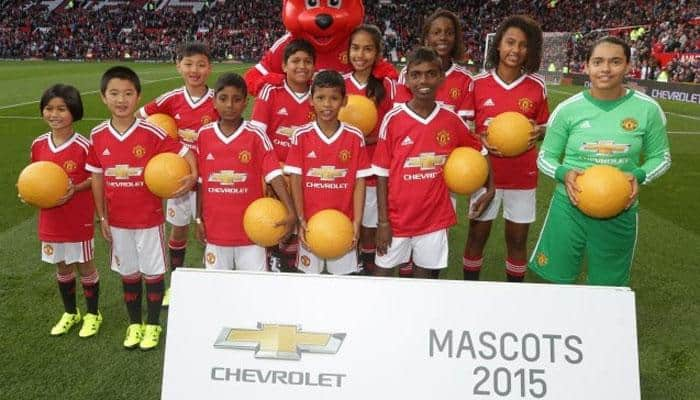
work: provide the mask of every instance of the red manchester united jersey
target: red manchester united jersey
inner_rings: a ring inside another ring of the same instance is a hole
[[[445,76],[443,82],[438,89],[436,93],[436,101],[444,105],[450,110],[456,113],[463,118],[469,118],[473,115],[471,110],[469,109],[467,100],[468,96],[468,91],[472,78],[467,69],[457,64],[453,63],[451,67],[445,72]],[[399,78],[399,85],[397,85],[397,93],[395,102],[400,103],[407,102],[412,98],[412,94],[406,85],[406,68],[404,67],[401,72]]]
[[[291,145],[291,137],[296,129],[314,120],[314,115],[310,100],[310,92],[296,93],[285,82],[278,86],[267,84],[262,88],[254,104],[251,121],[266,133],[273,145],[280,161],[285,162]]]
[[[214,91],[210,88],[204,96],[196,100],[192,98],[185,87],[182,87],[177,89],[167,92],[140,108],[139,113],[144,118],[157,113],[163,113],[169,115],[175,119],[178,127],[178,132],[181,142],[190,148],[194,148],[198,130],[203,126],[219,119],[219,115],[214,107]]]
[[[504,112],[511,111],[516,111],[539,124],[546,124],[549,114],[546,89],[543,78],[537,75],[526,74],[509,84],[502,81],[493,70],[475,76],[471,86],[468,104],[473,116],[475,124],[475,129],[478,134],[484,134],[491,119]],[[494,177],[495,187],[503,189],[534,189],[537,185],[537,168],[536,164],[537,148],[533,148],[523,154],[515,157],[502,157],[490,156]]]
[[[393,106],[396,93],[396,85],[394,81],[388,78],[384,78],[382,82],[384,88],[385,94],[383,99],[377,107],[378,115],[377,124],[372,132],[365,137],[372,137],[376,138],[378,135],[379,127],[384,116]],[[355,79],[352,73],[346,73],[344,77],[346,85],[346,90],[348,95],[367,95],[367,84],[362,84]],[[376,145],[376,143],[371,144],[366,144],[367,153],[370,160],[372,159]],[[376,186],[376,178],[372,176],[367,178],[366,183],[369,186]]]
[[[89,240],[93,238],[94,203],[90,188],[76,193],[68,202],[61,206],[40,210],[39,217],[39,240],[49,242],[80,242]],[[74,185],[78,185],[90,177],[90,173],[85,170],[85,165],[91,145],[89,141],[76,132],[64,143],[59,146],[55,146],[52,139],[51,133],[45,133],[33,141],[31,148],[31,162],[44,161],[50,161],[62,167]]]
[[[456,217],[443,176],[443,167],[451,151],[458,146],[469,146],[482,151],[482,146],[469,132],[468,128],[462,119],[444,106],[438,104],[427,118],[423,118],[411,110],[407,104],[397,104],[385,117],[380,128],[379,139],[372,163],[376,175],[388,177],[388,215],[395,237],[407,237],[429,233],[452,226],[456,223]]]
[[[145,185],[143,173],[148,161],[158,153],[171,152],[184,156],[189,149],[168,136],[160,129],[144,120],[137,119],[125,132],[119,133],[108,120],[91,130],[91,138],[93,145],[86,164],[86,169],[91,172],[102,174],[104,178],[104,190],[110,226],[133,229],[154,227],[163,223],[164,219],[161,199],[152,194]]]
[[[220,129],[218,123],[209,124],[200,130],[197,142],[198,154],[198,169],[200,174],[202,210],[202,214],[208,242],[217,245],[228,246],[252,245],[243,228],[243,216],[248,205],[257,199],[264,196],[262,180],[269,182],[277,176],[283,175],[272,145],[264,133],[257,126],[245,121],[235,132],[228,136],[224,135]]]
[[[365,148],[363,134],[354,127],[341,123],[338,129],[331,137],[327,137],[314,122],[303,127],[296,131],[292,141],[292,146],[284,169],[286,173],[301,175],[305,218],[310,218],[317,212],[325,209],[332,208],[342,212],[352,220],[354,216],[353,205],[353,195],[356,179],[366,177],[372,174],[370,163]]]

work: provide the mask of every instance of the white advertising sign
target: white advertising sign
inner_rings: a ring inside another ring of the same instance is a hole
[[[617,288],[357,277],[313,276],[286,274],[209,271],[179,268],[173,275],[171,304],[168,317],[162,399],[379,399],[595,399],[636,400],[640,398],[634,294],[627,288]]]

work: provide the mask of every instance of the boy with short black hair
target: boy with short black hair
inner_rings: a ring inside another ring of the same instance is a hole
[[[144,350],[152,349],[158,345],[162,329],[159,323],[160,310],[164,289],[164,275],[166,268],[166,258],[163,231],[163,213],[161,199],[152,194],[145,186],[143,172],[149,160],[161,152],[174,152],[184,157],[190,166],[192,173],[181,180],[182,185],[173,196],[179,196],[189,191],[196,181],[197,167],[195,159],[186,146],[177,142],[156,126],[133,116],[140,97],[140,81],[136,73],[127,67],[117,66],[105,71],[101,83],[101,98],[111,112],[111,118],[94,128],[91,133],[92,147],[86,162],[86,169],[92,173],[92,190],[102,235],[111,243],[111,268],[122,276],[124,295],[130,322],[123,345],[128,349],[139,347]],[[142,274],[145,281],[147,297],[147,323],[143,326],[141,312]]]
[[[159,113],[170,115],[176,122],[181,143],[194,150],[198,130],[203,126],[219,119],[213,104],[213,90],[208,88],[207,81],[212,71],[211,57],[207,46],[199,42],[189,42],[184,44],[178,49],[176,67],[184,82],[184,86],[167,92],[143,106],[139,110],[139,116],[143,118]],[[184,264],[188,233],[188,225],[193,221],[196,210],[196,191],[191,191],[180,197],[168,199],[166,207],[167,212],[166,217],[167,222],[172,225],[168,243],[170,258],[170,266],[173,271]],[[169,288],[163,302],[164,307],[169,304]]]
[[[334,71],[322,71],[316,75],[310,89],[316,120],[295,131],[284,171],[291,175],[291,185],[292,195],[299,218],[301,236],[306,230],[306,220],[319,211],[331,208],[342,212],[353,222],[354,232],[353,246],[341,257],[334,259],[322,259],[303,246],[299,248],[297,263],[299,270],[306,273],[321,273],[325,267],[330,274],[351,274],[359,271],[356,245],[360,230],[364,205],[364,178],[372,174],[370,163],[366,152],[363,132],[339,121],[338,116],[341,107],[347,103],[345,83],[342,75]]]
[[[436,92],[444,77],[439,56],[431,48],[419,47],[410,54],[407,66],[406,81],[414,97],[406,103],[399,104],[386,114],[379,131],[379,138],[373,159],[374,172],[378,176],[377,191],[378,215],[376,275],[393,276],[397,267],[412,258],[415,264],[414,276],[421,278],[438,278],[440,270],[447,267],[448,247],[447,230],[457,222],[455,210],[442,174],[444,164],[452,150],[461,146],[470,146],[486,154],[481,144],[470,134],[467,126],[459,116],[444,106],[436,103]],[[493,196],[493,191],[489,190],[481,199],[474,212],[480,214]]]

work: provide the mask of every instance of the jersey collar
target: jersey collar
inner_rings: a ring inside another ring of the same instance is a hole
[[[119,141],[122,142],[126,140],[133,132],[140,123],[138,117],[125,132],[119,132],[113,125],[111,119],[107,121],[108,129],[111,134]]]
[[[354,76],[352,72],[348,74],[350,80],[355,87],[356,88],[359,90],[365,90],[367,86],[367,83],[360,83]]]
[[[186,87],[183,87],[183,94],[185,99],[189,106],[193,109],[198,107],[204,103],[207,99],[208,98],[213,95],[213,89],[211,89],[207,88],[207,90],[203,96],[201,97],[196,101],[193,100]]]
[[[310,91],[305,92],[302,96],[300,96],[295,92],[290,87],[285,80],[283,83],[283,85],[285,89],[292,98],[299,104],[301,104],[308,100],[309,98]]]
[[[428,125],[435,117],[438,113],[441,107],[437,102],[429,115],[425,118],[424,118],[417,114],[409,107],[408,107],[407,103],[401,103],[402,109],[413,119],[419,122],[424,125]]]
[[[218,138],[225,144],[229,144],[239,136],[240,136],[241,132],[245,129],[247,125],[247,121],[243,120],[241,124],[230,136],[226,136],[222,131],[219,126],[219,122],[214,123],[214,130]]]
[[[519,85],[527,76],[527,74],[524,74],[520,76],[520,77],[509,84],[506,84],[498,75],[495,70],[496,69],[492,69],[491,74],[496,83],[498,84],[504,89],[508,91]]]
[[[75,131],[72,136],[62,144],[59,146],[55,146],[54,142],[53,141],[53,137],[51,131],[46,134],[48,135],[47,140],[49,148],[52,153],[58,153],[63,150],[70,146],[76,139],[76,135],[78,135]]]
[[[315,120],[312,124],[315,132],[323,142],[329,145],[335,142],[339,138],[341,133],[345,127],[345,124],[341,121],[338,128],[331,137],[327,137],[323,132],[318,125]]]

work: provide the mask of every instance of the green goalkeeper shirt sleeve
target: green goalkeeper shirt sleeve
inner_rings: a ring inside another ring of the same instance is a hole
[[[565,154],[567,142],[569,138],[570,124],[566,105],[580,95],[576,95],[569,99],[559,104],[551,115],[547,125],[547,133],[538,153],[537,165],[542,173],[563,183],[565,175],[571,168],[564,166],[562,160]]]
[[[644,95],[636,94],[637,98],[648,101],[650,103],[647,109],[649,125],[648,130],[644,136],[642,148],[642,164],[632,171],[639,183],[648,184],[665,173],[671,167],[671,157],[666,128],[666,118],[660,106],[654,101]]]

